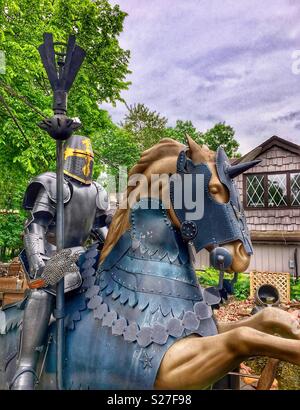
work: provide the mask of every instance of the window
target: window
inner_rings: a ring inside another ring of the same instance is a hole
[[[247,206],[254,207],[263,207],[264,205],[264,176],[262,175],[251,175],[247,176]]]
[[[268,207],[274,207],[287,206],[287,191],[286,174],[275,174],[271,175],[267,175],[268,185]]]
[[[248,174],[244,176],[244,185],[245,189],[244,196],[244,202],[248,208],[272,208],[295,207],[300,207],[300,173],[293,171],[291,172]]]
[[[300,173],[291,173],[290,177],[291,185],[291,205],[294,206],[300,206]]]

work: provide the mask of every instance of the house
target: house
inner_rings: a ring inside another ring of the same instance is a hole
[[[254,251],[248,270],[279,272],[288,272],[297,277],[300,273],[300,146],[279,137],[273,136],[242,157],[234,161],[233,164],[250,161],[256,159],[261,159],[260,163],[235,179],[239,189],[253,243]],[[202,250],[196,257],[196,267],[200,269],[209,265],[208,251]]]

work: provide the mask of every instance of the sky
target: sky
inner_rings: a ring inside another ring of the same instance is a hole
[[[110,0],[110,4],[119,4],[121,9],[128,13],[120,39],[121,48],[130,49],[131,55],[129,68],[133,72],[126,78],[133,83],[128,90],[121,93],[127,104],[143,103],[152,110],[156,111],[167,118],[169,127],[175,125],[176,120],[191,120],[198,130],[204,132],[218,122],[223,120],[234,128],[243,155],[273,135],[277,135],[300,145],[300,0]],[[118,122],[122,120],[126,111],[124,104],[118,103],[115,108],[105,103],[101,107],[108,110],[114,121]]]

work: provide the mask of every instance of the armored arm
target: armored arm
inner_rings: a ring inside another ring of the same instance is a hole
[[[108,232],[108,228],[112,217],[110,212],[110,208],[108,199],[108,195],[105,189],[98,183],[94,182],[97,189],[96,204],[96,212],[95,219],[93,225],[92,232],[91,232],[94,237],[101,242],[104,243],[106,237]]]
[[[55,215],[55,204],[50,199],[46,190],[41,186],[31,211],[31,218],[25,222],[24,237],[24,245],[29,266],[31,277],[35,278],[40,275],[43,270],[45,263],[49,258],[46,254],[46,235],[49,224],[51,223]]]

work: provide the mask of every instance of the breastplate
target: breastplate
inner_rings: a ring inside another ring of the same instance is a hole
[[[69,182],[72,192],[70,201],[65,205],[64,212],[64,246],[66,247],[83,246],[90,234],[96,214],[96,202],[97,190],[94,184],[88,185],[79,184],[73,181]],[[47,234],[47,240],[51,243],[55,243],[55,220],[49,227]]]

